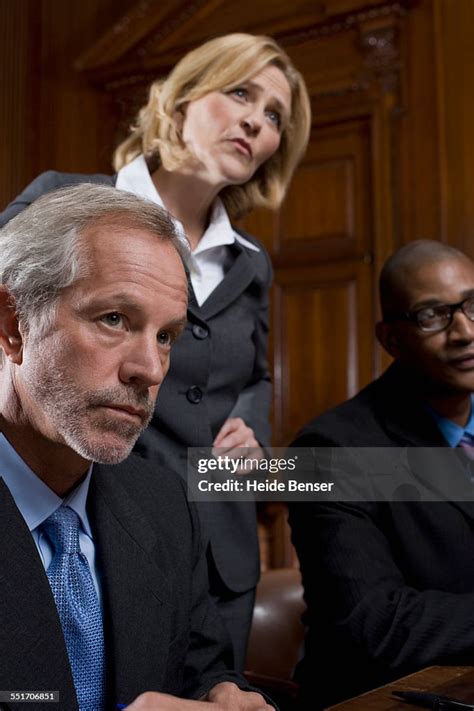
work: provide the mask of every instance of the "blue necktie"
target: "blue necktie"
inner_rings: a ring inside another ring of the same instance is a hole
[[[474,460],[474,435],[471,435],[469,432],[465,431],[464,432],[458,446],[462,448],[470,460]]]
[[[79,517],[70,507],[61,506],[42,524],[42,529],[49,539],[54,549],[54,555],[47,572],[61,622],[75,686],[80,711],[103,711],[105,702],[105,653],[101,610],[87,559],[81,551],[79,543]]]

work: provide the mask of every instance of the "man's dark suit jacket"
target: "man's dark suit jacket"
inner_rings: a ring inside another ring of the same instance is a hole
[[[245,681],[225,668],[231,664],[230,648],[219,617],[208,597],[206,562],[200,538],[197,518],[187,499],[183,482],[173,473],[154,470],[133,454],[122,464],[115,466],[94,465],[88,500],[88,508],[101,570],[109,688],[109,709],[116,703],[129,703],[140,693],[151,690],[197,699],[219,681],[230,680],[245,688]],[[60,691],[60,709],[74,711],[78,708],[61,626],[48,580],[32,536],[2,479],[0,481],[0,690]],[[44,704],[11,704],[12,709],[31,711],[45,708]]]
[[[314,698],[320,699],[323,707],[431,664],[474,664],[474,503],[470,502],[386,502],[297,503],[289,506],[293,538],[300,560],[308,609],[306,621],[309,627],[305,656],[298,670],[303,695],[310,709],[315,709]],[[446,447],[447,443],[433,420],[415,394],[416,388],[396,365],[352,399],[317,418],[302,431],[293,445],[303,447]],[[429,470],[416,471],[416,486],[420,492],[432,487]],[[446,477],[465,476],[459,460],[459,469],[445,472]],[[444,453],[457,456],[457,452],[441,450],[440,455]]]
[[[270,444],[269,411],[271,388],[266,359],[266,340],[268,328],[268,292],[272,273],[270,260],[265,250],[251,235],[244,234],[245,238],[259,246],[259,253],[237,243],[232,246],[234,260],[223,281],[200,307],[191,295],[186,329],[173,348],[170,371],[162,385],[151,426],[139,441],[138,449],[154,462],[159,461],[182,476],[186,476],[187,446],[210,446],[227,417],[241,417],[254,430],[257,440],[264,445]],[[242,593],[255,587],[259,576],[258,545],[255,506],[251,502],[224,502],[197,503],[204,540],[209,542],[213,563],[210,570],[215,570],[225,587],[235,593]],[[44,193],[68,185],[84,182],[115,184],[116,176],[70,174],[48,171],[34,180],[0,215],[0,227]]]

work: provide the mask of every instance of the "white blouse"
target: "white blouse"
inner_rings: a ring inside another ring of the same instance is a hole
[[[213,204],[209,225],[197,246],[191,253],[188,263],[192,285],[198,304],[201,305],[224,278],[229,254],[227,246],[237,241],[246,247],[255,251],[260,251],[257,247],[233,230],[229,217],[221,200],[217,197]],[[164,208],[163,202],[153,182],[143,155],[142,154],[118,171],[116,187],[152,201]],[[172,216],[176,228],[179,234],[186,239],[182,223]]]

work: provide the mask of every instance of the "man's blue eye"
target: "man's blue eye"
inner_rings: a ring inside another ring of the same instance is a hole
[[[107,325],[116,327],[122,324],[122,317],[119,313],[115,312],[109,312],[111,313],[105,314],[102,318],[102,319]]]
[[[172,338],[170,333],[166,331],[158,333],[158,341],[160,345],[166,346],[171,345],[172,341]]]

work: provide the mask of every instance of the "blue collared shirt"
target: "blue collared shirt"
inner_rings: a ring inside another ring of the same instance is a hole
[[[80,520],[79,541],[82,553],[86,556],[100,603],[102,604],[100,578],[96,559],[94,542],[86,507],[87,498],[92,470],[92,464],[85,479],[64,499],[56,495],[26,464],[2,433],[0,433],[0,476],[4,481],[10,492],[32,535],[44,567],[47,571],[53,556],[53,549],[48,539],[39,529],[42,523],[58,508],[63,504],[68,506],[76,512]]]
[[[471,395],[471,411],[469,419],[466,425],[463,428],[451,420],[439,414],[430,407],[428,409],[431,416],[432,416],[446,441],[448,442],[449,446],[454,448],[458,446],[464,433],[467,432],[474,437],[474,409],[472,405],[474,401],[474,395]]]

